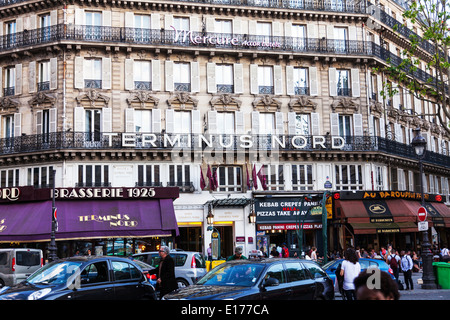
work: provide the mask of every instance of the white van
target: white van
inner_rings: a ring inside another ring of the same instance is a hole
[[[43,266],[43,252],[39,249],[32,249],[24,248],[20,249],[12,248],[10,249],[0,249],[0,288],[4,286],[12,286],[24,280],[38,269]]]

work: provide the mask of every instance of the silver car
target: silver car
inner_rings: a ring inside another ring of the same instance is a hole
[[[185,287],[193,284],[204,275],[207,273],[205,261],[202,255],[197,252],[174,250],[170,252],[170,256],[174,259],[175,265],[175,275],[179,288]],[[138,260],[142,261],[154,267],[158,267],[160,259],[159,254],[156,250],[151,252],[146,252],[132,255],[132,258]]]
[[[37,270],[43,266],[43,252],[39,249],[17,248],[10,248],[8,249],[0,249],[0,289],[4,286],[12,286],[24,280]]]

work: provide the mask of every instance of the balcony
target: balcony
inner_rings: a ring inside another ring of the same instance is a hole
[[[362,136],[347,136],[343,137],[331,136],[247,135],[216,135],[212,136],[195,134],[127,133],[99,133],[96,143],[92,143],[90,133],[78,132],[57,132],[43,135],[25,135],[17,137],[0,139],[0,157],[20,154],[41,153],[45,151],[62,151],[69,150],[74,151],[78,150],[87,151],[103,150],[136,151],[190,152],[194,153],[201,152],[221,151],[248,152],[248,149],[281,154],[288,152],[340,152],[360,154],[366,152],[374,152],[397,156],[413,160],[417,159],[412,147],[406,144],[380,137]],[[450,167],[450,156],[430,151],[426,151],[424,162],[446,167]]]
[[[172,30],[159,30],[148,29],[148,36],[140,44],[148,46],[160,47],[179,47],[182,51],[186,48],[210,50],[219,49],[235,51],[256,50],[275,52],[293,53],[317,56],[321,55],[325,56],[334,55],[345,57],[370,57],[378,59],[387,64],[399,65],[403,60],[374,42],[366,41],[356,41],[347,40],[343,44],[341,40],[312,38],[302,39],[302,45],[298,46],[298,38],[291,37],[275,36],[270,37],[253,35],[241,34],[232,35],[212,33],[192,32],[177,34]],[[0,36],[0,52],[59,41],[79,43],[84,42],[91,43],[95,42],[99,45],[104,45],[110,43],[120,43],[127,46],[136,44],[133,38],[126,35],[135,28],[113,27],[95,27],[95,33],[90,26],[68,25],[61,24],[50,27],[45,34],[39,29],[16,33],[12,42],[10,35]],[[411,76],[422,82],[427,83],[431,86],[438,86],[437,79],[424,71],[412,66],[405,66],[403,70]],[[175,89],[179,91],[190,91],[190,84],[180,83]],[[91,84],[96,88],[101,88],[101,84],[97,82]]]

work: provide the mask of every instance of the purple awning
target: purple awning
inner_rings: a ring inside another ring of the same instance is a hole
[[[177,236],[179,234],[172,199],[155,199],[153,200],[113,200],[91,201],[87,200],[67,201],[56,201],[58,224],[58,231],[56,235],[56,240],[90,238],[131,237],[171,236],[173,230]],[[49,241],[51,229],[51,201],[40,202],[0,205],[0,242],[21,241]]]

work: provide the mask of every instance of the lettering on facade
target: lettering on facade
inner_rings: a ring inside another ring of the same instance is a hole
[[[155,197],[156,192],[154,188],[59,188],[55,190],[55,199],[78,199],[101,198],[151,198]]]
[[[87,215],[79,216],[79,222],[88,222],[92,221],[101,223],[105,223],[109,224],[110,227],[129,227],[133,228],[137,227],[138,223],[136,220],[132,220],[129,215],[125,214],[109,215],[97,215],[93,214],[91,215]]]
[[[4,229],[5,231],[7,227],[6,224],[6,219],[1,219],[0,222],[0,233],[4,231]]]
[[[16,187],[12,187],[14,188],[1,188],[0,191],[0,199],[4,200],[15,201],[19,199],[20,193],[20,189]]]

